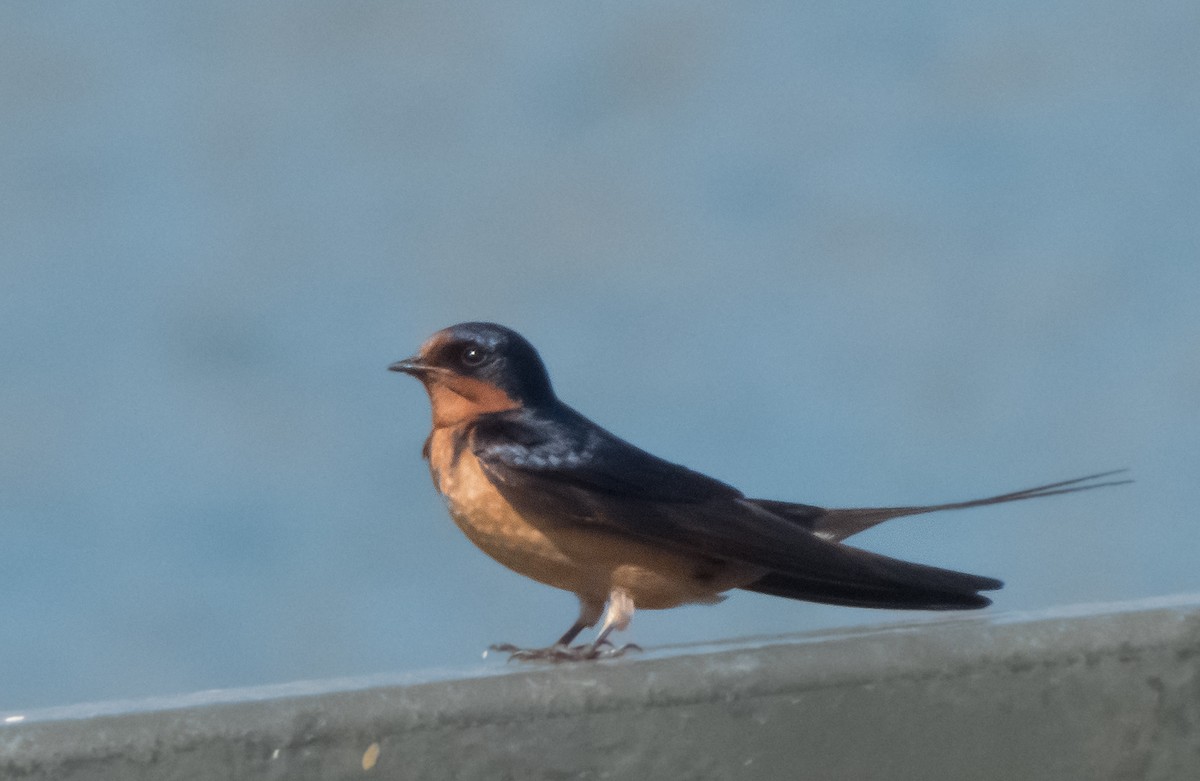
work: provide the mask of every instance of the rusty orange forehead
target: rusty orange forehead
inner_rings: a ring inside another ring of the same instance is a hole
[[[421,346],[418,351],[418,356],[424,358],[429,356],[453,340],[452,329],[447,328],[438,331],[431,335]]]

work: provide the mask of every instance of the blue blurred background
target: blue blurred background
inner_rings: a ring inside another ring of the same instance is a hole
[[[549,643],[575,618],[575,599],[507,572],[474,549],[449,522],[419,456],[429,414],[420,384],[384,371],[437,328],[466,319],[492,319],[519,329],[540,348],[563,398],[621,436],[761,496],[840,506],[948,502],[1127,465],[1134,486],[1010,506],[896,521],[855,540],[876,551],[1007,579],[994,611],[1197,591],[1200,404],[1200,8],[1196,3],[1048,2],[971,8],[948,0],[907,3],[279,3],[209,2],[0,5],[0,358],[0,709],[376,672],[477,664],[488,642]],[[722,606],[639,614],[628,637],[645,645],[896,620],[900,614],[837,609],[738,593]]]

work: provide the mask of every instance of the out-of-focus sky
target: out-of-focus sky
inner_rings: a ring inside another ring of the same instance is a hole
[[[429,411],[419,384],[384,370],[438,328],[465,319],[491,319],[519,329],[541,349],[562,398],[620,436],[761,496],[837,506],[949,502],[1117,467],[1133,468],[1134,486],[1003,507],[896,521],[854,540],[875,551],[1006,579],[993,611],[1196,591],[1200,533],[1200,11],[1195,3],[1053,2],[981,7],[935,0],[901,4],[687,3],[415,3],[283,4],[242,0],[204,3],[4,4],[0,27],[0,709],[389,671],[475,665],[488,642],[549,643],[575,618],[575,598],[511,574],[476,551],[449,522],[419,456]],[[721,606],[638,613],[628,638],[645,645],[897,620],[901,614],[830,608],[738,593]]]

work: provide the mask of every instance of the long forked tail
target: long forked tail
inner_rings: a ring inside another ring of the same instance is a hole
[[[767,500],[750,500],[769,512],[797,523],[818,536],[831,541],[840,541],[889,519],[946,510],[962,509],[1056,495],[1130,483],[1132,479],[1103,480],[1129,470],[1119,469],[979,499],[935,505],[882,508],[827,509],[814,506]]]

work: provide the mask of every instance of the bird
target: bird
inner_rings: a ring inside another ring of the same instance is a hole
[[[979,499],[922,506],[830,509],[808,504],[751,498],[729,484],[648,453],[599,426],[558,398],[542,358],[530,342],[512,329],[490,322],[463,322],[435,332],[411,357],[391,364],[389,370],[413,376],[422,383],[431,403],[432,429],[421,451],[454,524],[477,546],[503,566],[539,582],[576,594],[580,610],[575,622],[550,647],[522,648],[506,643],[490,646],[520,660],[575,661],[616,657],[638,646],[612,644],[610,634],[627,629],[636,609],[659,610],[690,604],[716,604],[734,588],[803,601],[855,607],[916,610],[980,609],[992,603],[983,593],[1003,587],[998,579],[900,560],[842,543],[847,538],[892,518],[1056,495],[1131,482],[1111,477],[1127,470],[1114,470]],[[571,645],[582,631],[601,624],[593,642]]]

